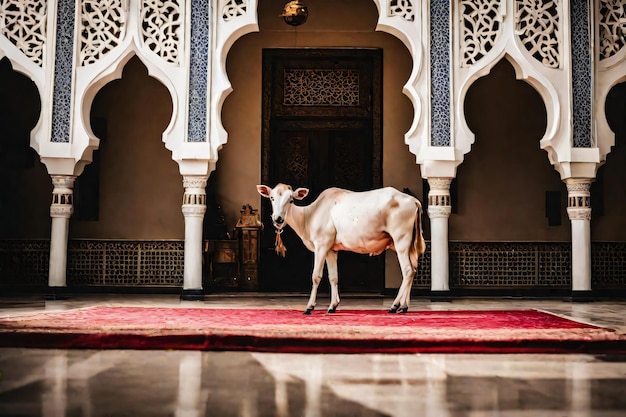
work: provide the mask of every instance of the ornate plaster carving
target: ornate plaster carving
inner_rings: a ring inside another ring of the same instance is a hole
[[[398,16],[410,22],[415,20],[414,8],[412,0],[391,0],[389,3],[389,16]]]
[[[141,10],[142,34],[143,44],[152,51],[166,61],[175,65],[179,65],[181,52],[180,50],[183,25],[182,22],[183,16],[181,12],[181,7],[178,0],[158,1],[142,0]]]
[[[503,17],[502,12],[502,3],[491,0],[460,0],[460,7],[462,8],[461,17],[462,21],[459,30],[462,30],[462,35],[460,39],[462,55],[460,66],[464,67],[469,67],[473,65],[486,55],[492,49],[500,37]]]
[[[596,12],[597,15],[599,34],[598,42],[599,46],[599,56],[601,62],[619,54],[622,49],[626,46],[626,0],[599,0],[599,6]]]
[[[106,54],[117,47],[125,36],[126,32],[126,24],[128,4],[128,0],[83,0],[80,5],[80,45],[78,63],[82,66],[92,64],[98,61]]]
[[[235,18],[246,14],[248,5],[248,0],[228,0],[222,9],[222,17],[225,21],[229,21]]]
[[[183,176],[183,185],[185,189],[195,189],[204,190],[207,184],[208,177],[204,176]]]
[[[568,175],[569,163],[582,158],[584,162],[592,162],[595,157],[592,152],[573,152],[571,141],[573,130],[569,123],[564,122],[572,119],[572,72],[569,43],[571,38],[570,27],[561,25],[562,17],[570,15],[569,3],[552,0],[456,0],[458,7],[454,8],[452,58],[452,145],[455,149],[457,162],[461,164],[465,154],[469,152],[475,139],[465,120],[464,105],[466,95],[471,85],[479,78],[488,74],[501,59],[506,59],[513,65],[518,79],[523,79],[536,89],[546,105],[547,119],[546,131],[539,145],[548,152],[549,159],[564,179]]]
[[[45,44],[46,44],[47,0],[0,0],[0,30],[3,36],[11,42],[17,48],[30,60],[39,67],[43,66]]]
[[[559,34],[560,18],[558,3],[556,0],[517,0],[515,13],[516,33],[526,49],[532,56],[544,65],[551,68],[559,68],[560,64],[560,38]]]
[[[137,55],[147,68],[150,76],[160,81],[170,92],[173,104],[172,117],[162,136],[166,148],[172,151],[174,160],[181,164],[184,159],[193,159],[191,171],[206,172],[208,168],[208,150],[187,142],[188,126],[187,106],[189,86],[189,62],[187,45],[189,33],[184,16],[190,11],[191,0],[169,0],[158,2],[146,0],[80,0],[79,29],[80,39],[75,46],[79,53],[79,65],[74,71],[72,114],[72,155],[76,162],[77,170],[80,165],[79,161],[91,161],[91,153],[99,144],[99,140],[92,131],[89,122],[89,112],[95,95],[105,84],[120,77],[124,66],[132,56]],[[181,172],[188,172],[187,168],[181,167]]]

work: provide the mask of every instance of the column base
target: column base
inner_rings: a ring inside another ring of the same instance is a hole
[[[180,299],[184,301],[204,301],[204,291],[201,289],[183,289],[181,293],[181,295]]]
[[[594,294],[592,290],[573,290],[571,293],[571,301],[574,302],[590,302],[595,300]]]
[[[449,290],[445,291],[441,290],[436,290],[438,291],[430,291],[430,298],[431,302],[451,302],[453,301],[453,297],[451,295]]]
[[[44,296],[45,300],[65,300],[69,299],[67,287],[48,286],[48,287]]]

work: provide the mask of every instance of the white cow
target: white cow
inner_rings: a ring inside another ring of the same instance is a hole
[[[388,249],[394,249],[397,253],[403,276],[403,281],[389,312],[407,312],[409,306],[412,281],[416,271],[419,256],[424,253],[425,249],[421,223],[422,209],[420,202],[415,198],[390,187],[362,192],[354,192],[337,188],[330,188],[321,193],[313,203],[307,206],[296,206],[293,199],[302,200],[310,191],[305,188],[299,188],[294,191],[290,185],[279,184],[273,189],[265,185],[257,185],[257,190],[262,196],[270,199],[273,211],[271,217],[278,234],[285,225],[289,225],[298,235],[308,249],[314,253],[311,294],[304,314],[310,314],[315,307],[317,291],[322,276],[324,261],[326,262],[331,288],[331,301],[327,312],[334,312],[339,304],[338,283],[337,252],[343,250],[364,254],[377,255]]]

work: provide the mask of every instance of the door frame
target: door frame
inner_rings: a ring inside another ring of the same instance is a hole
[[[271,122],[274,116],[272,106],[276,106],[274,92],[275,65],[281,58],[292,60],[335,60],[341,66],[344,59],[348,68],[356,68],[365,61],[371,70],[371,91],[363,96],[359,87],[360,100],[358,106],[346,107],[329,106],[325,109],[317,107],[308,111],[304,109],[293,109],[293,114],[284,117],[286,124],[301,128],[312,127],[341,130],[363,126],[364,121],[371,121],[372,147],[372,156],[371,183],[373,188],[382,187],[382,161],[383,149],[382,126],[382,48],[267,48],[263,50],[262,83],[262,127],[261,150],[261,179],[263,184],[274,185],[269,183],[271,178],[271,136],[273,129]],[[272,250],[274,235],[270,229],[264,234],[271,234],[260,239],[262,258]],[[381,274],[378,288],[370,287],[362,291],[385,291],[385,260],[383,255],[380,262]],[[267,201],[262,201],[261,215],[266,216],[269,208]],[[266,286],[260,278],[261,289]],[[260,271],[265,271],[265,267],[261,264]],[[368,78],[366,86],[370,83]]]
[[[374,189],[382,186],[382,158],[383,154],[382,121],[382,49],[374,48],[264,48],[262,62],[262,111],[261,146],[261,182],[270,185],[270,150],[271,120],[273,64],[275,60],[282,57],[287,58],[300,58],[304,59],[313,58],[362,59],[372,59],[373,68],[373,75],[371,97],[370,101],[371,105],[373,152],[372,169],[372,184]],[[346,118],[327,127],[332,128],[339,128],[353,126],[355,121]],[[297,123],[307,124],[306,119]],[[320,119],[325,116],[315,116]]]

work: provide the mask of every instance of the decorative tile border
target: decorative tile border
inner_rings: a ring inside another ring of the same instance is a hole
[[[58,0],[55,63],[52,117],[51,142],[66,143],[70,143],[70,126],[72,83],[73,49],[74,42],[75,4],[74,0]]]
[[[207,82],[208,54],[210,42],[210,23],[209,18],[212,6],[208,0],[195,0],[191,2],[191,32],[190,65],[189,106],[188,133],[188,142],[205,142],[207,129]]]
[[[591,94],[591,76],[592,72],[591,65],[592,54],[591,47],[590,31],[589,2],[586,0],[571,0],[571,27],[573,86],[573,147],[591,147],[591,105],[592,101]]]
[[[452,288],[497,288],[501,289],[528,288],[571,288],[571,244],[567,242],[450,242],[450,284]],[[109,285],[138,287],[143,286],[183,286],[184,242],[174,240],[152,241],[71,240],[68,244],[68,285],[90,286]],[[0,240],[0,286],[23,285],[47,285],[50,247],[49,240]],[[626,242],[592,242],[592,289],[626,288]],[[413,282],[414,288],[428,289],[431,284],[431,245],[427,240],[427,250],[419,260],[417,272]]]
[[[430,58],[431,70],[431,146],[450,146],[450,27],[450,0],[430,0],[430,48],[431,54]]]

